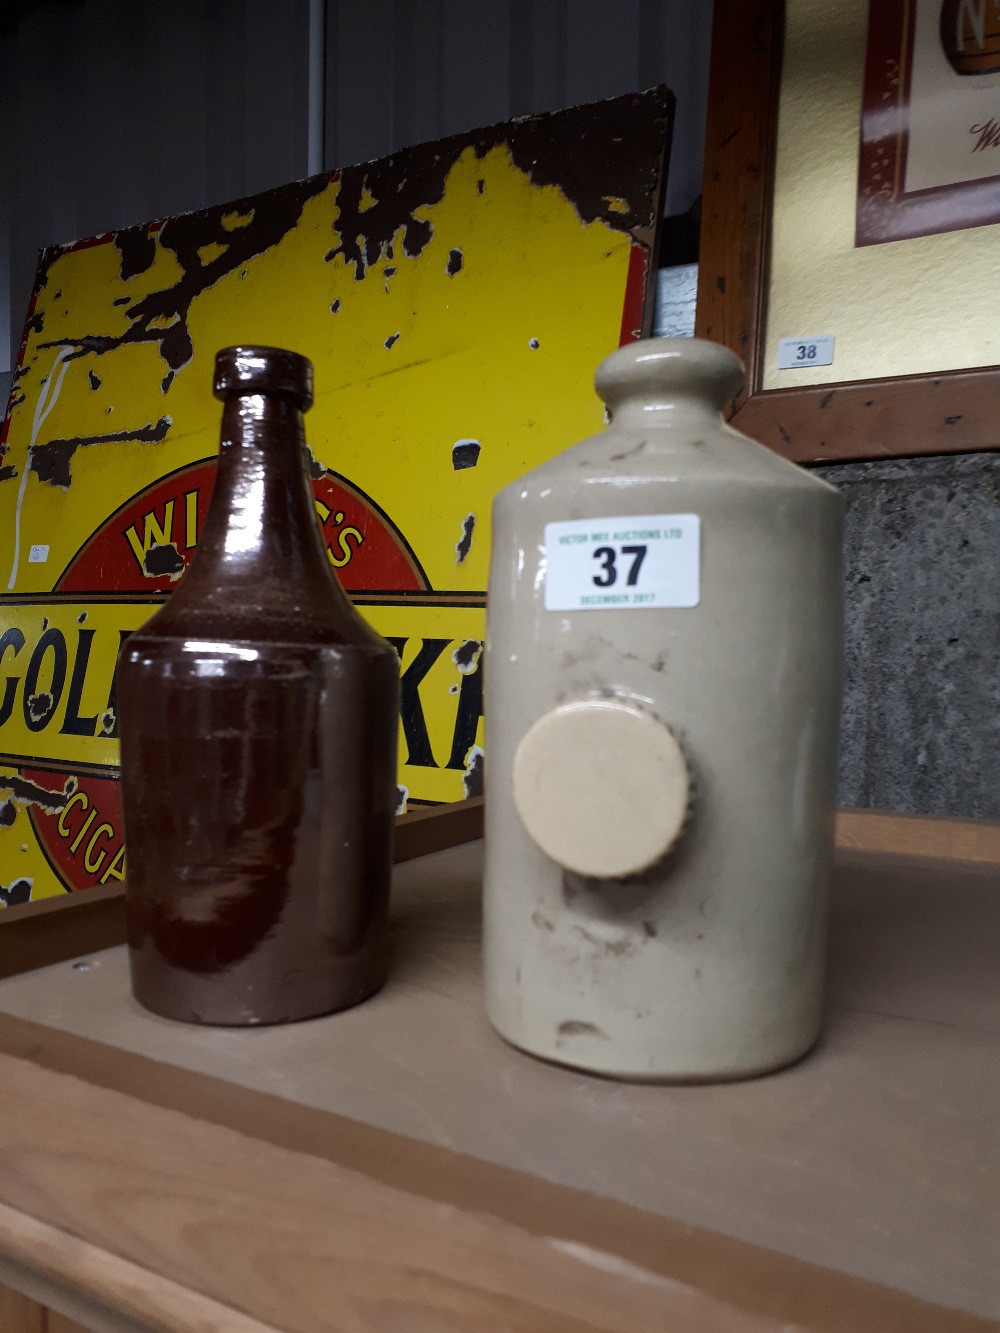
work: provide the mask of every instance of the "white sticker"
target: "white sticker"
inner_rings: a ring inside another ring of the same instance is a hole
[[[29,563],[43,563],[47,561],[49,553],[49,545],[43,545],[39,544],[30,546],[28,558]]]
[[[833,335],[818,336],[780,339],[778,347],[778,369],[800,369],[833,364],[835,339]]]
[[[545,606],[547,610],[594,610],[651,608],[690,608],[698,605],[700,597],[700,519],[694,514],[663,514],[588,519],[550,523],[545,526],[546,565],[545,580]]]

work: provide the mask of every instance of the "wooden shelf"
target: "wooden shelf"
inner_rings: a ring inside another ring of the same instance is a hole
[[[132,1001],[120,947],[0,981],[0,1279],[97,1328],[353,1330],[779,1330],[968,1330],[1000,1327],[1000,1023],[995,942],[1000,936],[1000,875],[976,841],[963,862],[845,849],[834,884],[828,1017],[821,1045],[794,1069],[736,1085],[655,1087],[614,1083],[545,1065],[505,1046],[488,1027],[480,1000],[478,927],[481,845],[471,842],[397,866],[392,979],[380,996],[345,1014],[288,1027],[239,1031],[178,1026],[145,1014]]]

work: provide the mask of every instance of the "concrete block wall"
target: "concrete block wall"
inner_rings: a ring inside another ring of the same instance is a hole
[[[847,500],[845,689],[841,736],[839,800],[842,805],[939,815],[1000,820],[1000,452],[826,465],[814,470],[843,491]]]

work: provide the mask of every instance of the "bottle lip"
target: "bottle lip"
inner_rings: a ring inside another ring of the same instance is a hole
[[[313,405],[313,366],[308,358],[291,350],[263,345],[239,345],[222,348],[215,357],[214,395],[221,400],[234,395],[278,393],[292,398],[303,413]]]
[[[739,391],[745,377],[744,367],[738,356],[723,346],[708,340],[693,338],[655,338],[637,341],[623,346],[604,359],[598,368],[595,377],[595,388],[612,411],[631,400],[661,400],[665,405],[682,395],[700,397],[718,411]]]

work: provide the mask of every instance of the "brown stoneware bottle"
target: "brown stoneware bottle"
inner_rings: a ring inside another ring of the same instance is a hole
[[[122,789],[127,845],[127,918],[133,992],[142,1005],[161,1016],[198,1023],[241,1025],[287,1022],[343,1009],[369,997],[383,983],[394,810],[399,686],[398,655],[358,615],[340,588],[324,550],[308,472],[302,414],[312,405],[312,365],[298,354],[266,346],[224,348],[216,358],[215,393],[224,403],[218,471],[211,506],[193,561],[171,598],[123,647],[119,670]]]

